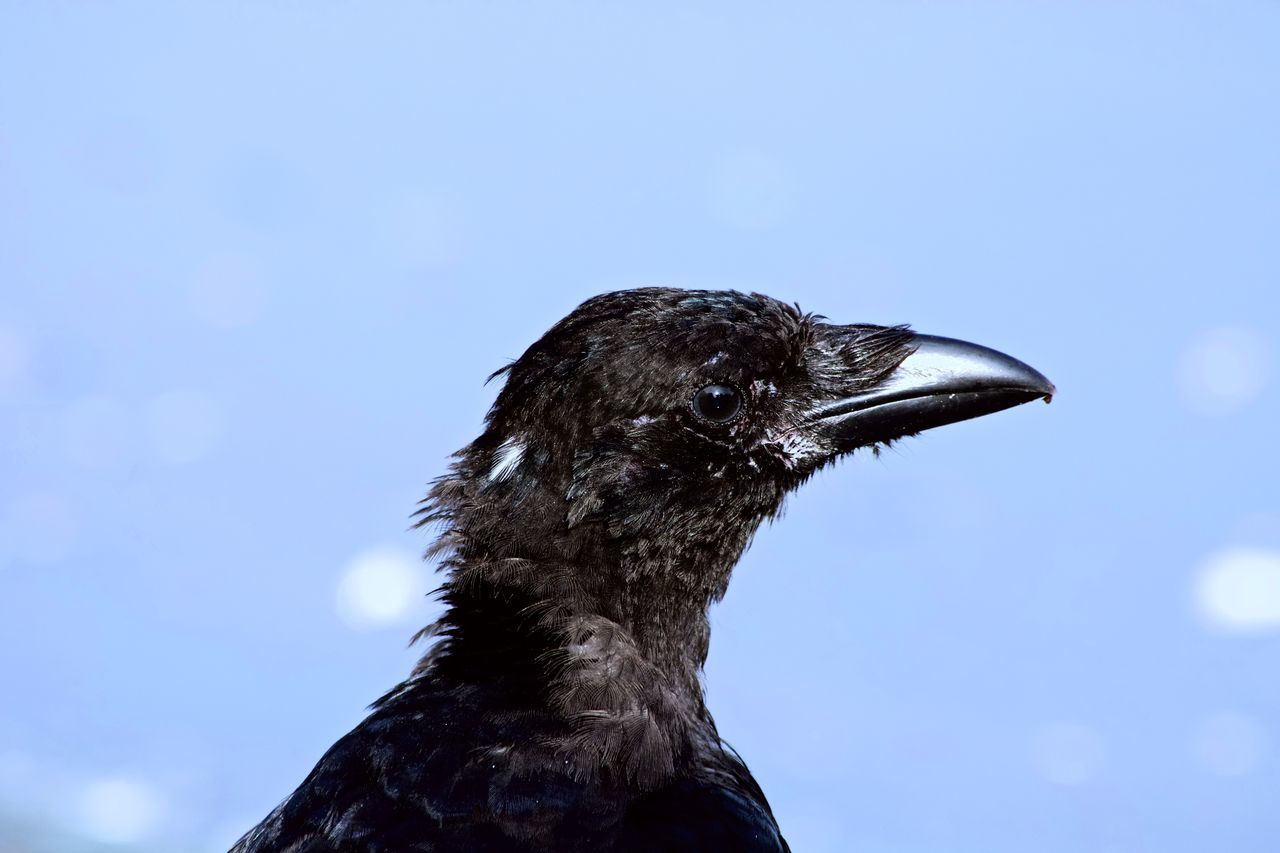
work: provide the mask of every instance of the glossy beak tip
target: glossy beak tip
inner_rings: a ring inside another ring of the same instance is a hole
[[[916,335],[912,341],[913,351],[882,382],[872,389],[825,405],[812,413],[821,429],[842,448],[865,445],[888,440],[1006,409],[1039,399],[1049,402],[1056,393],[1055,385],[1036,369],[1010,356],[984,346],[936,336]]]
[[[1056,392],[1056,386],[1041,373],[1020,360],[985,346],[937,336],[917,335],[914,340],[915,350],[899,367],[888,382],[914,386],[923,391],[934,389],[948,392],[990,390],[1021,390],[1038,397],[1051,398]]]

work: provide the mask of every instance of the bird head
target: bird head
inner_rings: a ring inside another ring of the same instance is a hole
[[[1043,375],[1017,360],[981,346],[914,333],[901,326],[837,325],[766,296],[734,292],[648,288],[604,294],[582,304],[501,372],[507,380],[488,417],[486,432],[474,446],[476,473],[489,489],[523,495],[537,485],[556,488],[567,527],[599,522],[615,537],[640,536],[655,529],[676,537],[725,536],[777,511],[785,494],[823,466],[859,448],[880,446],[923,430],[1051,396],[1055,388]]]
[[[420,518],[445,526],[436,548],[449,575],[442,592],[449,609],[429,633],[443,638],[420,666],[456,666],[510,675],[514,655],[529,655],[529,671],[554,670],[555,705],[567,714],[639,715],[650,745],[680,741],[679,722],[702,709],[699,672],[709,646],[708,605],[725,594],[731,571],[762,520],[778,513],[785,496],[819,469],[859,448],[876,447],[917,432],[1052,395],[1054,386],[1029,366],[985,347],[913,333],[903,326],[837,325],[766,296],[734,292],[648,288],[604,294],[583,303],[498,374],[506,378],[480,437],[462,452],[428,497]],[[609,733],[591,754],[621,755]]]

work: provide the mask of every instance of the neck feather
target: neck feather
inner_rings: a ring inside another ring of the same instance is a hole
[[[594,757],[595,765],[583,772],[606,770],[643,786],[657,784],[674,770],[692,743],[713,729],[704,704],[701,672],[709,647],[708,608],[725,592],[730,572],[759,522],[731,527],[719,524],[713,537],[689,529],[691,520],[667,513],[664,535],[652,537],[597,516],[575,520],[566,509],[564,488],[528,478],[499,484],[470,474],[465,458],[432,489],[420,521],[444,526],[434,549],[448,575],[442,590],[447,612],[428,632],[439,639],[418,670],[464,681],[507,681],[567,724],[566,752]]]

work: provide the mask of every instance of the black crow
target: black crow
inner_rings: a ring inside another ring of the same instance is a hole
[[[442,529],[434,549],[447,575],[441,591],[446,613],[422,634],[435,642],[410,677],[375,703],[369,717],[332,747],[297,790],[232,848],[234,852],[283,851],[788,851],[764,795],[737,754],[721,740],[704,702],[701,674],[709,643],[708,608],[725,594],[731,571],[763,519],[775,517],[787,493],[845,453],[1052,395],[1054,387],[1031,367],[985,347],[912,333],[902,326],[837,325],[761,294],[650,288],[605,294],[586,301],[498,374],[506,378],[479,437],[461,452],[424,501],[418,521]]]

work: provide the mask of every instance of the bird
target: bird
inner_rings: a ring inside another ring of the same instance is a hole
[[[410,675],[373,704],[366,719],[334,744],[295,791],[233,846],[232,853],[383,853],[419,851],[648,853],[652,851],[790,851],[766,798],[741,757],[720,737],[706,703],[702,672],[709,648],[709,608],[726,594],[731,572],[761,524],[778,516],[785,498],[818,471],[859,449],[878,450],[921,431],[1053,396],[1054,385],[1025,363],[983,346],[915,332],[903,325],[837,324],[765,294],[641,287],[589,298],[492,377],[504,380],[477,439],[458,452],[416,512],[416,525],[439,530],[428,556],[440,565],[443,615],[416,637],[431,644]]]

